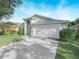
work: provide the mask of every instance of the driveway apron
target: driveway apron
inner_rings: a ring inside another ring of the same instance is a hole
[[[3,48],[3,49],[0,50],[0,59],[55,59],[57,47],[58,45],[58,40],[52,39],[46,39],[32,38],[28,38],[30,39],[25,39],[22,41],[15,43],[11,45],[7,45],[9,46]]]

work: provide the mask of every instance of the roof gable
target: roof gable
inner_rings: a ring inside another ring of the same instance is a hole
[[[35,14],[34,16],[33,14],[33,16],[26,19],[24,20],[38,20],[34,23],[38,23],[36,24],[41,23],[39,24],[44,23],[68,23],[70,21],[64,20],[60,20],[54,19],[47,17]]]

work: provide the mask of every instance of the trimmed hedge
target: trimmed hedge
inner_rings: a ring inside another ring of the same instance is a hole
[[[76,31],[73,29],[68,28],[68,29],[61,30],[60,33],[60,40],[63,41],[71,41],[75,40],[76,36]]]
[[[20,27],[18,32],[16,33],[19,35],[24,35],[24,28],[22,28]]]

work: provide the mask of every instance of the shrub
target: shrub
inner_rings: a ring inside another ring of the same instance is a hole
[[[0,25],[0,35],[3,35],[4,34],[4,30],[2,25]]]
[[[15,42],[23,40],[19,38],[20,39],[16,38],[12,41]]]
[[[3,35],[5,33],[2,31],[0,31],[0,35]]]
[[[61,30],[60,33],[60,40],[63,41],[71,41],[75,40],[76,35],[76,31],[73,29],[68,28],[68,29]]]
[[[24,34],[24,29],[20,27],[18,32],[17,33],[17,34],[22,35]]]

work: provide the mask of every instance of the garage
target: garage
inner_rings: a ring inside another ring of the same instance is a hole
[[[24,32],[25,36],[33,37],[42,38],[54,38],[59,39],[59,32],[62,28],[63,29],[67,28],[68,21],[64,20],[60,20],[54,19],[47,17],[39,15],[35,15],[26,19],[24,19]]]
[[[39,25],[36,24],[34,25],[32,25],[31,31],[31,35],[32,37],[45,38],[59,38],[59,27],[60,29],[59,24],[37,24]]]

